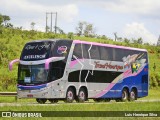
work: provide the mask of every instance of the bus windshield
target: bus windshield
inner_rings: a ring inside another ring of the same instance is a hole
[[[19,68],[18,81],[19,84],[39,84],[47,82],[47,78],[48,74],[47,70],[44,69],[44,64],[40,64],[42,65],[19,65]]]

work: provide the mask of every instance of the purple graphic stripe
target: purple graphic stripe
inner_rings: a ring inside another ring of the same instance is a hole
[[[29,86],[17,85],[18,88],[22,90],[30,90],[39,89],[43,88],[47,86],[47,84],[40,84],[42,85]]]
[[[104,91],[100,93],[95,96],[94,98],[97,98],[102,96],[108,92],[116,83],[110,83],[107,88],[103,90]]]

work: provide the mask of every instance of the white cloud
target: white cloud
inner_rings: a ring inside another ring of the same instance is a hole
[[[58,4],[48,5],[39,4],[33,3],[31,0],[30,2],[26,0],[1,0],[0,5],[1,6],[0,9],[1,13],[4,14],[11,16],[11,20],[12,20],[18,25],[19,23],[21,27],[22,26],[29,28],[31,22],[34,22],[38,25],[35,25],[40,27],[40,26],[44,28],[45,24],[45,13],[48,12],[58,12],[58,21],[72,22],[75,17],[77,16],[79,11],[77,5],[75,4],[70,3],[66,4],[56,5]],[[53,21],[54,19],[54,14],[53,16]],[[20,23],[17,22],[20,21]]]
[[[153,16],[160,17],[160,14],[157,12],[160,11],[160,0],[91,0],[93,1],[89,0],[87,1],[88,5],[91,4],[89,5],[94,5],[94,6],[103,8],[107,10],[108,11],[123,13],[135,14],[138,15]],[[83,0],[82,0],[83,2],[85,1]]]
[[[131,38],[129,39],[134,38],[136,39],[141,37],[143,40],[143,42],[147,43],[147,42],[151,44],[156,44],[157,42],[157,37],[148,30],[146,29],[143,23],[138,23],[134,22],[130,24],[126,24],[125,29],[124,27],[123,33],[124,37]]]

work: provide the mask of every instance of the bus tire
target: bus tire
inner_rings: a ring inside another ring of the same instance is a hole
[[[80,88],[78,95],[78,102],[85,102],[87,98],[87,93],[85,89],[84,88]]]
[[[129,97],[128,91],[125,87],[122,91],[121,101],[124,102],[128,101]]]
[[[136,90],[132,89],[130,93],[129,101],[135,101],[137,99],[137,95]]]
[[[73,88],[69,87],[71,88],[68,88],[66,95],[66,97],[65,102],[70,103],[72,103],[74,101],[75,97],[75,90],[74,92]]]
[[[52,103],[57,103],[59,101],[56,99],[47,99]]]
[[[47,99],[43,98],[36,98],[36,101],[41,104],[46,104],[44,103],[48,100]]]

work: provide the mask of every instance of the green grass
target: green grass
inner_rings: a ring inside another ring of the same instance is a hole
[[[160,88],[154,88],[149,90],[149,95],[147,97],[139,98],[139,100],[160,100]]]
[[[83,103],[75,104],[73,103],[69,104],[65,104],[53,105],[49,104],[44,106],[45,105],[41,105],[35,106],[34,104],[28,105],[22,104],[22,106],[6,106],[0,107],[1,108],[0,111],[20,111],[18,112],[25,111],[130,111],[131,113],[135,111],[158,111],[160,110],[160,106],[157,104],[160,104],[160,102],[149,102],[141,103],[133,102],[121,103],[112,102],[108,103],[97,103],[89,104]],[[106,119],[112,119],[110,120],[114,119],[110,117],[88,117],[82,118],[83,116],[82,114],[82,117],[62,117],[50,118],[51,119],[60,119],[71,120],[84,119],[88,120],[93,119],[99,120]],[[131,120],[141,120],[141,119],[145,120],[152,119],[150,118],[145,118],[141,117],[137,118],[131,117],[132,118],[126,117],[114,117],[115,120],[124,120],[122,119]],[[158,118],[151,118],[153,119],[158,120]],[[48,120],[49,118],[43,118],[41,119],[46,119]],[[29,118],[25,118],[23,119],[27,119]],[[38,119],[40,119],[39,117]]]
[[[101,103],[70,103],[58,104],[54,105],[49,103],[44,105],[38,105],[34,103],[31,103],[30,105],[23,103],[25,104],[20,104],[13,106],[15,105],[9,106],[1,106],[1,110],[0,111],[11,111],[9,110],[16,111],[29,111],[27,110],[34,111],[160,111],[160,102],[128,102],[124,103],[120,102],[121,103],[116,102],[112,102],[106,103],[107,102],[103,102]],[[21,105],[23,106],[18,106]]]

